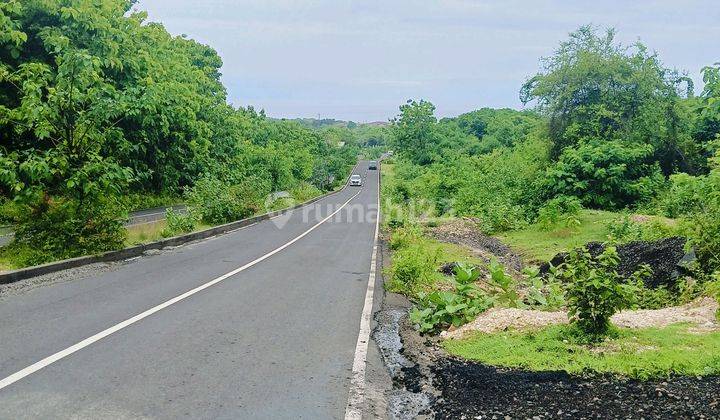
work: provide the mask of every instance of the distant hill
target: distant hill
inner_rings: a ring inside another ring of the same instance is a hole
[[[386,126],[390,124],[385,121],[378,121],[367,123],[358,123],[351,121],[338,120],[330,118],[321,119],[311,118],[299,118],[291,119],[281,118],[277,120],[294,121],[304,126],[315,128],[336,127],[340,127],[353,129],[359,126]]]

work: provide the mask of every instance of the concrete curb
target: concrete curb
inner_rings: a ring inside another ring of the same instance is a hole
[[[285,209],[279,210],[213,227],[208,229],[161,240],[156,242],[134,246],[115,251],[111,251],[96,255],[83,256],[0,273],[0,284],[7,284],[42,275],[100,262],[107,262],[118,261],[141,256],[147,251],[185,244],[189,242],[205,239],[223,234],[297,209],[344,191],[348,185],[347,179],[345,184],[342,188],[314,198],[303,203]],[[359,163],[353,167],[350,174],[354,173]]]

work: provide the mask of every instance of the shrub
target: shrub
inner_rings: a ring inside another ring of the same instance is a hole
[[[303,182],[291,190],[290,193],[294,200],[300,203],[304,202],[321,195],[322,191],[313,185],[307,182]]]
[[[702,209],[703,198],[706,193],[706,189],[705,177],[698,177],[689,175],[685,173],[678,173],[670,175],[669,182],[669,187],[659,198],[657,205],[662,214],[668,217],[675,218],[694,213]]]
[[[392,231],[390,238],[389,245],[391,250],[396,250],[407,247],[414,241],[418,239],[420,233],[417,227],[410,225],[398,227]]]
[[[547,281],[540,276],[538,267],[531,267],[524,270],[526,276],[527,288],[526,303],[539,309],[550,310],[555,310],[564,307],[566,303],[562,284],[556,281]]]
[[[195,228],[196,223],[194,218],[190,213],[184,214],[174,211],[171,207],[166,210],[166,219],[167,227],[160,233],[164,237],[169,237],[177,235],[179,233],[187,233],[192,232]]]
[[[389,276],[390,280],[388,286],[390,290],[404,293],[410,296],[416,296],[419,292],[419,287],[424,284],[428,284],[432,280],[433,276],[437,275],[436,270],[442,251],[438,248],[429,248],[420,243],[411,243],[406,246],[397,250],[393,254],[392,265],[389,271]]]
[[[493,300],[497,303],[503,306],[517,308],[524,306],[517,289],[518,285],[516,280],[505,272],[505,267],[493,259],[489,263],[488,268],[490,275],[490,284],[496,288],[496,290],[493,294]]]
[[[683,236],[683,229],[665,222],[657,218],[642,223],[634,222],[627,213],[611,221],[606,225],[609,232],[608,238],[610,241],[620,243],[634,241],[654,241],[675,236]]]
[[[570,314],[574,319],[573,324],[578,327],[579,331],[590,340],[596,340],[610,333],[610,317],[618,311],[630,307],[636,303],[638,291],[642,284],[642,279],[649,274],[646,268],[633,274],[630,279],[625,280],[616,271],[620,259],[615,248],[611,246],[607,246],[604,252],[596,258],[592,258],[589,252],[585,249],[572,251],[565,262],[555,269],[554,275],[566,284],[566,297]]]
[[[19,214],[15,234],[15,246],[28,248],[28,250],[19,253],[19,266],[34,265],[58,259],[63,259],[121,249],[124,245],[126,231],[122,221],[126,216],[121,205],[112,198],[98,196],[91,200],[82,202],[71,198],[43,198],[44,202],[35,208]]]
[[[186,194],[186,200],[192,214],[198,219],[209,224],[217,224],[226,223],[247,217],[260,210],[260,198],[258,192],[251,183],[236,185],[228,185],[217,179],[207,177],[198,181]]]
[[[706,294],[715,299],[720,304],[720,272],[716,272],[712,276],[713,280],[706,283],[705,288]],[[720,322],[720,307],[716,312],[716,319]]]
[[[410,320],[422,332],[434,332],[450,325],[458,327],[470,321],[492,306],[492,300],[479,288],[474,283],[481,272],[477,269],[460,263],[456,268],[453,280],[453,291],[434,291],[430,293],[420,293],[418,302],[410,313]]]
[[[538,213],[537,222],[543,230],[549,230],[560,222],[563,221],[568,228],[577,225],[577,217],[582,209],[582,206],[579,199],[575,197],[560,195],[548,201],[540,208]]]
[[[652,162],[654,150],[651,145],[640,143],[633,144],[620,141],[593,139],[582,142],[575,147],[569,147],[563,150],[558,160],[547,172],[545,182],[547,190],[553,195],[569,195],[579,197],[584,205],[592,208],[615,209],[645,201],[650,201],[663,184],[664,180],[658,164]]]

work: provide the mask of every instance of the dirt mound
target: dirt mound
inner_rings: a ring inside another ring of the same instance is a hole
[[[508,246],[498,239],[483,234],[479,229],[476,222],[471,219],[457,219],[429,229],[429,235],[434,238],[442,242],[452,243],[465,246],[472,249],[478,256],[488,261],[492,258],[496,258],[501,263],[505,266],[515,271],[520,272],[523,267],[522,258]]]
[[[635,241],[617,246],[618,255],[620,259],[618,273],[625,277],[629,277],[644,264],[650,265],[653,273],[645,282],[648,287],[656,288],[662,285],[672,289],[682,275],[688,274],[686,268],[688,263],[694,259],[694,253],[686,253],[685,249],[686,239],[681,237],[672,237],[653,242],[641,241]],[[540,270],[541,274],[547,274],[551,265],[557,266],[565,262],[568,253],[559,253],[550,262],[541,265]],[[600,255],[605,250],[605,244],[598,242],[590,242],[585,246],[593,257]]]

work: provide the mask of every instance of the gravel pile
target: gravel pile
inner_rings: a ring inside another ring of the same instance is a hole
[[[626,310],[612,316],[611,320],[614,325],[626,328],[639,328],[662,327],[679,323],[688,323],[696,325],[700,330],[714,330],[719,328],[715,315],[718,308],[718,302],[711,298],[702,298],[688,304],[654,310]],[[492,308],[480,315],[474,320],[454,330],[441,333],[441,338],[461,338],[472,332],[490,333],[512,329],[521,330],[536,329],[551,325],[564,324],[569,322],[566,312],[558,311],[544,311],[510,308]]]

